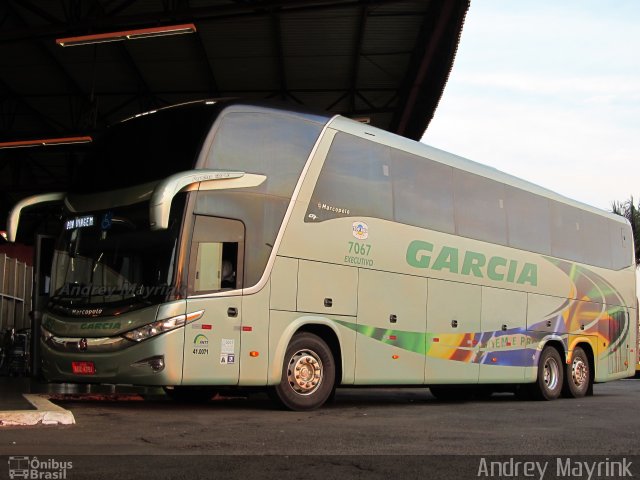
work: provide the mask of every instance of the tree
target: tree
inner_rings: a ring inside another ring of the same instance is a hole
[[[630,223],[633,235],[635,251],[636,266],[640,266],[640,202],[636,208],[633,202],[633,197],[630,197],[627,201],[621,202],[614,201],[612,204],[612,212],[626,218]]]

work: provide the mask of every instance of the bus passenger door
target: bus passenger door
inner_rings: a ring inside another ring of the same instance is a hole
[[[429,279],[429,289],[427,313],[427,333],[426,384],[477,384],[479,374],[478,353],[478,339],[480,331],[481,286],[439,280]]]
[[[194,227],[189,259],[187,313],[202,312],[202,316],[186,326],[183,374],[183,385],[237,385],[239,377],[240,337],[242,315],[240,291],[242,284],[244,241],[244,226],[241,221],[197,215]],[[224,292],[231,292],[225,297]]]

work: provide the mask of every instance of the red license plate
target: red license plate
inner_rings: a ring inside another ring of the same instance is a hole
[[[95,375],[95,367],[93,362],[83,361],[78,362],[72,362],[72,370],[74,374],[79,375]]]

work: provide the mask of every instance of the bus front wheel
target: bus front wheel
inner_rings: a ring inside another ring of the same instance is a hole
[[[274,397],[287,409],[299,411],[311,410],[320,407],[331,397],[335,387],[335,364],[331,350],[323,340],[315,334],[305,332],[294,335],[288,347],[284,358],[281,382],[273,388]]]
[[[540,356],[538,367],[537,380],[531,387],[531,393],[533,397],[538,400],[553,400],[558,398],[562,391],[563,385],[564,369],[561,357],[557,350],[551,346],[547,346],[543,350]]]
[[[584,350],[580,347],[576,347],[573,352],[572,359],[570,363],[566,365],[565,378],[563,388],[563,395],[566,397],[579,398],[584,397],[588,393],[591,383],[591,372],[589,360]]]

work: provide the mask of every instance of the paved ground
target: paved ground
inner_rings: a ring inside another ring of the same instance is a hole
[[[135,478],[154,467],[140,465],[165,465],[166,478],[193,478],[190,468],[214,469],[229,474],[236,462],[212,466],[206,462],[230,462],[227,457],[176,461],[171,455],[276,455],[260,459],[245,457],[245,463],[263,474],[283,471],[312,478],[303,465],[320,465],[321,472],[336,471],[336,478],[366,470],[371,463],[380,463],[367,478],[385,478],[384,469],[396,464],[413,470],[424,463],[410,457],[381,457],[385,455],[572,455],[631,456],[640,454],[640,380],[625,380],[595,386],[595,396],[578,400],[561,399],[553,402],[520,401],[507,394],[495,395],[489,400],[460,403],[446,403],[435,400],[426,389],[339,389],[334,403],[322,409],[307,413],[278,411],[263,394],[199,405],[180,404],[165,400],[145,401],[134,395],[123,401],[71,400],[56,402],[73,412],[77,425],[61,427],[0,428],[0,455],[36,455],[42,458],[70,455],[125,455],[107,468],[119,469]],[[442,457],[430,466],[432,474],[439,466],[450,472],[463,463]],[[81,461],[88,470],[106,460],[91,460],[88,456]],[[351,461],[364,455],[376,455],[358,466]],[[132,460],[141,455],[165,455],[137,462]],[[170,470],[172,465],[183,465],[178,471]],[[318,456],[304,459],[296,455]],[[4,472],[0,464],[0,479]]]

